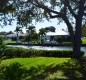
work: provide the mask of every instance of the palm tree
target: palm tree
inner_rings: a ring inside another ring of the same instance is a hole
[[[35,31],[35,26],[29,26],[27,29],[28,34],[29,32],[30,38],[30,42],[32,45],[32,35]]]
[[[17,34],[16,39],[16,43],[18,43],[19,39],[19,32],[23,31],[20,29],[22,28],[17,26],[15,30],[16,34]]]
[[[44,40],[43,37],[45,36],[48,31],[47,28],[42,28],[40,29],[39,30],[40,40],[41,44]]]
[[[47,32],[45,28],[41,28],[40,30],[39,28],[39,35],[44,36],[46,33]]]
[[[55,32],[55,27],[51,26],[49,27],[47,27],[39,29],[39,33],[41,42],[42,44],[43,39],[42,38],[47,35],[45,34],[48,32]]]

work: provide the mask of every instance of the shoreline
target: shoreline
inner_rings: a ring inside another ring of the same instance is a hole
[[[60,46],[73,46],[70,44],[27,44],[15,43],[10,43],[5,45],[17,45],[30,46],[53,46],[51,47],[55,46],[53,47]],[[86,47],[86,44],[81,44],[81,47]]]

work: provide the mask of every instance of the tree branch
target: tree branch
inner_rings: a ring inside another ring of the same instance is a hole
[[[43,9],[49,14],[50,18],[53,18],[62,17],[63,14],[61,13],[50,9],[46,6],[41,4],[36,0],[34,1],[37,3],[33,3],[35,6]],[[51,15],[51,13],[57,14],[55,15]]]
[[[84,13],[84,16],[86,16],[86,13]]]
[[[79,7],[77,18],[79,19],[82,18],[83,15],[85,10],[84,9],[85,0],[80,0],[79,3],[80,6]]]
[[[66,17],[64,14],[63,19],[67,26],[69,34],[70,34],[70,36],[72,44],[72,46],[74,42],[73,41],[74,37],[74,33],[73,28],[67,17]]]
[[[60,15],[53,15],[50,13],[48,13],[51,19],[52,18],[58,18],[61,17],[59,18],[63,17],[59,14]]]
[[[86,6],[85,5],[84,10],[86,10]]]
[[[70,5],[69,0],[65,0],[65,3],[71,13],[74,17],[76,20],[77,15],[76,15]]]

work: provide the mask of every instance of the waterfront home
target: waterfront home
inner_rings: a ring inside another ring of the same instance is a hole
[[[58,44],[58,43],[57,39],[61,37],[61,38],[65,39],[69,37],[69,33],[62,31],[60,33],[56,32],[47,32],[46,35],[41,37],[41,39],[44,41],[41,43],[46,44]]]
[[[8,40],[12,40],[12,39],[17,37],[17,34],[16,33],[12,34],[6,35],[6,39]],[[19,38],[21,36],[25,36],[25,34],[18,33]]]

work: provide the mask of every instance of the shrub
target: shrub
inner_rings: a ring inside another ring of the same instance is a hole
[[[7,66],[0,66],[0,80],[21,80],[23,75],[25,71],[25,69],[21,67],[23,66],[18,63],[14,63],[12,64],[11,64]]]
[[[51,50],[47,51],[49,50],[39,50],[31,49],[27,49],[15,47],[7,47],[5,48],[3,53],[0,53],[0,55],[3,55],[0,57],[5,58],[11,58],[20,57],[18,58],[25,57],[35,57],[39,56],[46,57],[72,57],[72,51],[65,51]],[[81,50],[81,56],[85,55],[84,54],[83,50],[82,52]]]
[[[0,37],[0,60],[3,55],[4,51],[4,50],[6,46],[3,42],[4,40],[4,38],[2,37]]]

